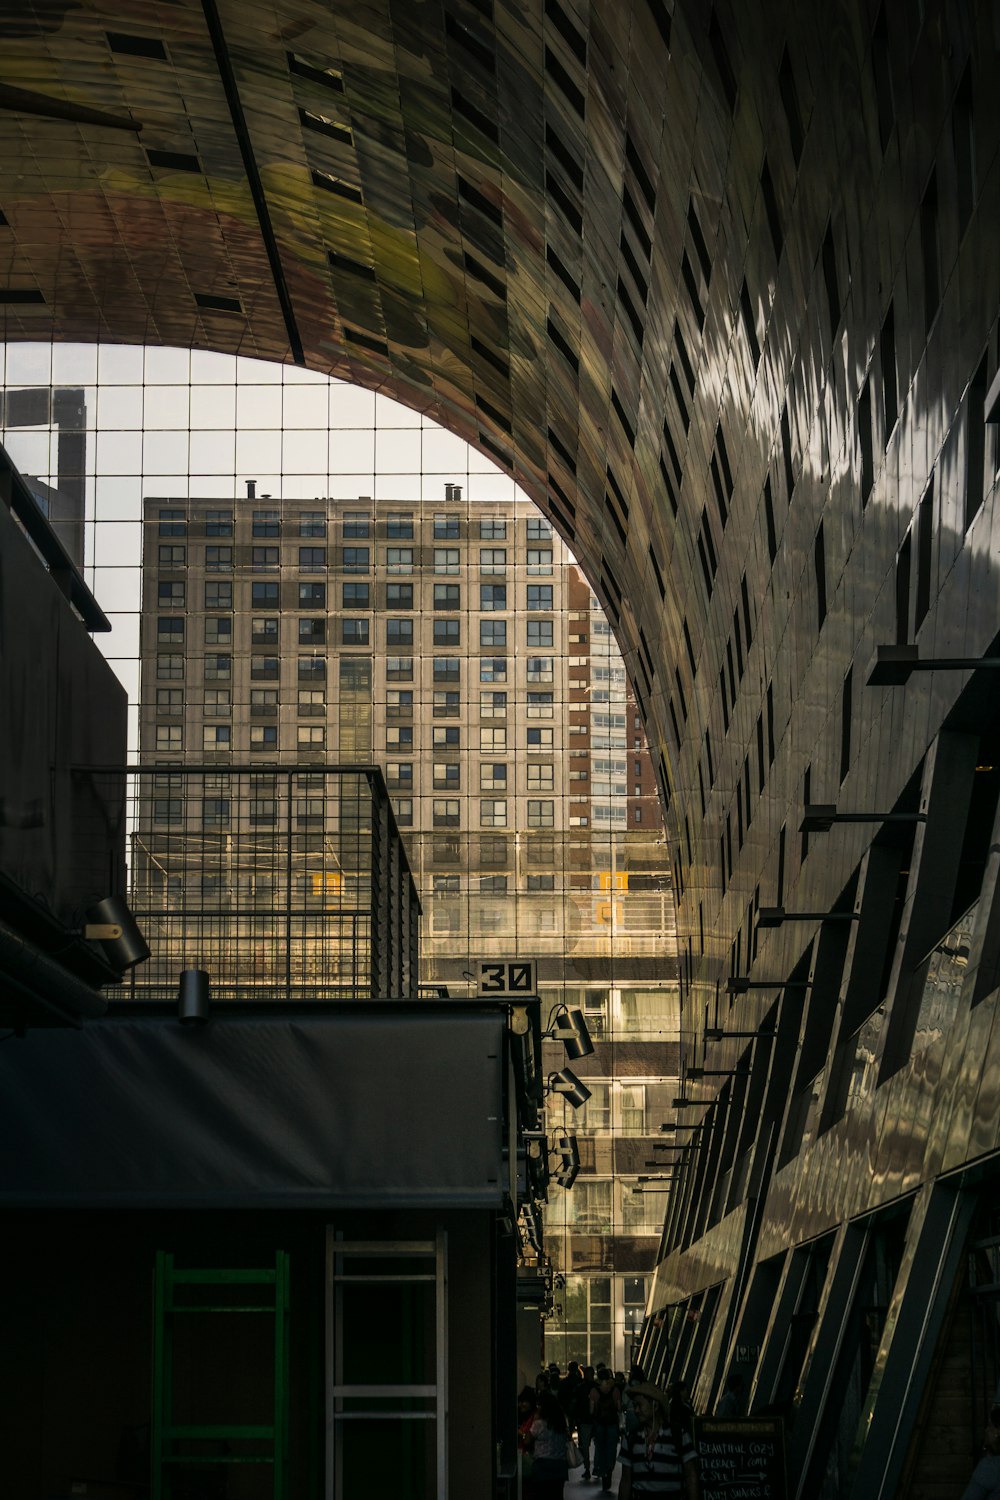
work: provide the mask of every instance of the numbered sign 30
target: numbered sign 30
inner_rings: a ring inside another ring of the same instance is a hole
[[[501,961],[497,962],[483,962],[478,965],[478,996],[485,998],[522,998],[537,994],[535,961]]]

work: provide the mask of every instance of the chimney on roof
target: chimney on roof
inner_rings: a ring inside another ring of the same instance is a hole
[[[462,486],[452,483],[446,483],[445,488],[445,501],[460,501],[462,496]]]
[[[252,500],[256,498],[256,480],[252,479],[246,480],[247,494],[247,499]]]

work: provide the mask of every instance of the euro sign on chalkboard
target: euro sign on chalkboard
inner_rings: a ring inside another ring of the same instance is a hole
[[[786,1500],[786,1487],[783,1422],[778,1418],[768,1417],[728,1418],[704,1417],[696,1421],[703,1500]]]

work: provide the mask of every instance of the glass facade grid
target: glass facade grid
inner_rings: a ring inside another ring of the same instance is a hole
[[[612,1244],[602,1252],[563,1212],[557,1189],[547,1212],[546,1244],[558,1269],[586,1284],[591,1351],[622,1332],[618,1241],[655,1256],[640,1198],[625,1206],[616,1172],[644,1157],[674,1084],[631,1105],[615,1093],[613,1050],[618,1040],[647,1044],[670,1067],[678,1026],[669,867],[647,753],[633,776],[634,710],[610,628],[553,528],[482,455],[380,396],[300,371],[173,350],[97,349],[98,382],[85,388],[84,575],[113,621],[112,635],[100,639],[132,702],[132,751],[178,760],[208,756],[226,766],[258,754],[282,764],[373,759],[382,765],[425,907],[424,980],[464,992],[469,953],[537,958],[546,1001],[580,1005],[597,1040],[612,1050],[580,1065],[595,1096],[591,1111],[551,1113],[552,1123],[595,1144],[581,1174],[580,1213],[602,1203],[600,1182],[611,1183]],[[57,383],[66,352],[19,345],[4,351],[7,388]],[[192,827],[217,837],[233,830],[238,803],[220,787],[206,796]],[[269,837],[280,809],[264,784],[238,814]],[[154,799],[154,817],[166,828],[187,826],[181,795],[164,785]],[[10,429],[3,436],[16,462],[32,433]],[[296,815],[301,837],[313,837],[306,795]],[[546,1329],[553,1357],[560,1357],[556,1319]],[[45,448],[54,471],[56,443]]]

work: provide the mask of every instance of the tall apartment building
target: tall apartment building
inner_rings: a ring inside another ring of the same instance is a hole
[[[552,1130],[577,1134],[582,1172],[569,1193],[553,1187],[545,1214],[547,1252],[565,1283],[546,1329],[547,1357],[626,1360],[629,1329],[639,1325],[663,1216],[663,1198],[635,1192],[677,1085],[676,962],[668,862],[650,758],[617,644],[582,574],[548,522],[527,502],[471,503],[450,483],[439,501],[284,500],[252,495],[238,509],[214,499],[145,499],[139,749],[144,763],[200,765],[223,776],[227,764],[273,762],[282,768],[373,763],[382,768],[423,905],[422,980],[464,995],[476,960],[492,957],[535,958],[545,1017],[561,1003],[583,1009],[598,1049],[573,1067],[592,1091],[585,1107],[574,1112],[557,1093],[548,1098]],[[554,1071],[565,1062],[560,1042],[546,1043],[546,1065]]]

